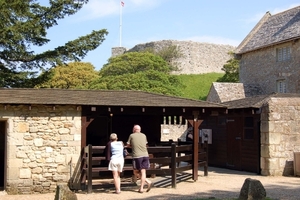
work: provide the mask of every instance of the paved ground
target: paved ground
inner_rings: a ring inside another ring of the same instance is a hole
[[[183,173],[177,175],[177,185],[176,189],[171,188],[171,182],[170,177],[157,177],[151,180],[155,183],[153,188],[150,192],[141,194],[137,192],[138,188],[135,184],[131,183],[129,178],[127,179],[122,179],[122,190],[121,194],[114,194],[114,189],[112,179],[100,180],[98,187],[93,188],[93,193],[89,194],[82,192],[76,193],[78,200],[104,200],[108,199],[121,200],[140,200],[144,199],[148,200],[153,199],[163,200],[164,199],[168,200],[191,199],[209,198],[222,199],[236,199],[239,195],[240,190],[246,178],[253,178],[261,181],[265,188],[267,193],[267,197],[274,200],[300,200],[300,177],[270,177],[262,176],[251,173],[230,170],[218,168],[209,167],[208,176],[203,176],[203,171],[199,169],[199,178],[195,183],[191,178],[191,173],[190,171]],[[0,192],[0,200],[13,200],[17,199],[28,200],[53,200],[55,196],[55,193],[46,194],[24,195],[8,195],[4,192]]]

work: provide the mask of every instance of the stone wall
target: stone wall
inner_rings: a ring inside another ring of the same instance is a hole
[[[161,141],[167,141],[171,140],[176,141],[179,139],[182,139],[180,140],[184,141],[186,140],[187,126],[187,122],[185,125],[181,125],[163,124],[161,126]]]
[[[264,175],[278,176],[287,175],[293,175],[293,152],[300,152],[300,98],[272,98],[262,107],[261,120],[261,167],[262,169],[261,174]]]
[[[235,47],[234,46],[217,44],[204,43],[189,41],[164,40],[163,40],[162,41],[158,41],[141,44],[139,44],[128,50],[128,52],[141,51],[147,48],[153,48],[156,52],[166,47],[171,45],[177,46],[179,50],[182,54],[181,58],[175,59],[171,62],[175,62],[179,69],[178,71],[174,71],[173,74],[199,74],[215,72],[220,73],[225,73],[221,69],[223,66],[231,57],[227,52],[234,51]]]
[[[80,155],[81,145],[81,111],[79,107],[73,106],[24,106],[26,105],[12,106],[8,106],[0,107],[0,120],[7,120],[7,172],[6,176],[7,178],[6,189],[9,194],[22,194],[41,193],[54,192],[58,183],[67,183],[70,177],[70,163],[74,169]]]
[[[239,79],[241,83],[248,84],[259,84],[262,89],[264,94],[270,94],[277,91],[276,81],[281,80],[286,80],[286,85],[287,93],[300,93],[300,81],[299,77],[300,69],[300,56],[299,58],[300,50],[300,41],[298,41],[285,43],[283,44],[265,48],[244,54],[242,56],[240,64]],[[291,59],[286,61],[277,62],[276,57],[276,48],[286,47],[284,46],[291,46]]]
[[[122,47],[115,47],[113,48],[112,49],[112,56],[110,57],[113,57],[124,54],[126,52],[126,48]]]

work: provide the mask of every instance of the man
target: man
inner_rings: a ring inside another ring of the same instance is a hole
[[[146,192],[149,192],[153,184],[151,181],[146,178],[146,170],[150,168],[149,156],[147,148],[147,138],[145,134],[141,133],[141,127],[138,125],[134,125],[133,129],[133,133],[129,136],[127,143],[127,147],[132,148],[133,166],[134,171],[140,173],[141,184],[140,186],[139,193],[143,193],[143,188],[145,184],[146,182],[148,186]]]

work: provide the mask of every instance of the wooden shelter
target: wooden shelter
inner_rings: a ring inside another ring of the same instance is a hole
[[[20,186],[25,181],[34,181],[34,177],[43,176],[43,174],[33,175],[41,172],[38,170],[32,171],[23,164],[28,156],[35,160],[39,152],[46,151],[46,156],[55,157],[59,156],[59,166],[65,166],[67,169],[70,164],[74,167],[80,154],[80,150],[89,144],[96,146],[99,145],[106,145],[110,132],[116,132],[120,140],[126,141],[131,132],[134,124],[138,124],[142,126],[142,131],[147,135],[149,146],[155,146],[155,144],[160,142],[160,125],[165,121],[174,124],[184,123],[186,119],[191,122],[194,127],[194,139],[193,151],[198,152],[198,141],[199,141],[198,128],[205,117],[218,113],[226,113],[226,106],[219,104],[145,92],[137,91],[111,91],[89,90],[43,89],[0,89],[0,124],[3,131],[4,139],[0,141],[0,146],[4,147],[1,151],[1,160],[4,166],[11,167],[8,160],[12,157],[16,157],[16,153],[13,149],[17,148],[18,155],[25,155],[17,159],[21,166],[14,166],[9,172],[6,167],[0,173],[4,188],[13,190],[13,182],[21,180]],[[198,154],[194,152],[194,158],[193,179],[197,181],[198,173],[198,169],[196,163],[198,160]],[[57,172],[57,169],[48,169],[55,174],[68,176],[67,172]],[[9,173],[14,170],[21,176],[13,176]],[[45,163],[46,168],[56,167],[49,165]],[[30,155],[26,155],[26,150],[32,152]],[[51,188],[45,189],[44,187],[44,191],[51,190]],[[16,138],[19,140],[7,139],[9,138]],[[38,164],[43,167],[43,162]],[[78,148],[78,142],[80,142],[80,148]],[[77,124],[80,118],[81,123]],[[45,176],[46,183],[48,179]],[[49,182],[54,183],[49,179]]]

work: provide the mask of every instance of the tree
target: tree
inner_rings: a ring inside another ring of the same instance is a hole
[[[48,78],[46,71],[51,67],[61,65],[69,61],[79,61],[85,57],[88,52],[95,49],[104,41],[104,37],[109,33],[105,29],[94,31],[87,35],[78,38],[63,45],[41,53],[36,53],[30,49],[36,46],[40,47],[48,43],[50,40],[46,38],[48,29],[56,25],[58,20],[62,19],[66,16],[75,14],[89,0],[53,0],[49,1],[49,6],[42,6],[35,0],[0,0],[0,83],[0,87],[32,87]],[[36,77],[38,73],[44,69],[44,76]]]
[[[224,66],[223,66],[222,70],[226,72],[225,73],[224,76],[223,76],[218,79],[217,78],[217,82],[232,82],[236,83],[239,82],[239,60],[235,58],[234,57],[233,52],[229,52],[230,55],[232,55],[232,58],[228,60]]]
[[[148,52],[131,52],[115,57],[109,59],[108,63],[104,65],[100,72],[100,79],[95,82],[91,88],[94,89],[124,90],[138,90],[151,92],[163,94],[176,95],[180,96],[180,88],[183,86],[177,76],[170,74],[172,67],[165,61],[161,57]]]
[[[157,50],[151,47],[146,48],[143,52],[149,52],[159,56],[171,65],[173,71],[178,70],[178,65],[180,65],[173,60],[180,58],[184,56],[183,54],[178,47],[179,46],[173,45],[166,45],[168,46],[163,46],[161,49]]]
[[[53,68],[48,72],[50,72],[50,76],[51,78],[47,81],[43,83],[39,84],[34,87],[38,88],[54,88],[73,89],[75,88],[80,89],[89,89],[90,85],[94,80],[99,78],[98,71],[96,71],[94,66],[90,63],[80,62],[73,62],[66,65],[56,66],[58,67]]]

